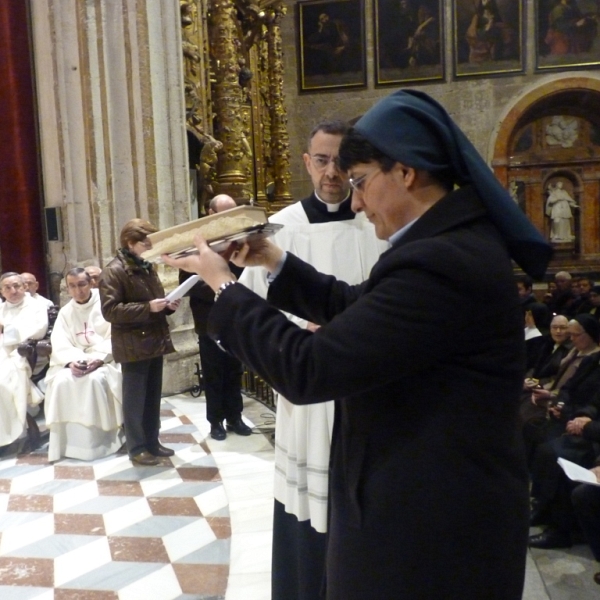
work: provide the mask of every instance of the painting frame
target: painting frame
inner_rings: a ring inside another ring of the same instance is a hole
[[[444,82],[446,78],[445,59],[445,12],[442,0],[422,0],[412,3],[408,2],[400,3],[395,0],[373,0],[373,31],[375,63],[375,87],[408,84],[417,84],[433,82]]]
[[[511,76],[525,74],[525,0],[453,0],[452,5],[453,35],[453,76],[455,80],[471,78]]]
[[[539,0],[536,4],[534,13],[535,29],[535,73],[550,71],[595,68],[600,67],[600,8],[596,1],[578,0],[573,5],[559,6],[556,0]],[[564,14],[569,9],[578,11],[579,15],[575,14]],[[553,23],[558,23],[559,27],[552,27]]]
[[[365,21],[364,0],[304,0],[296,4],[296,26],[298,41],[298,84],[300,93],[346,89],[363,88],[367,86]]]

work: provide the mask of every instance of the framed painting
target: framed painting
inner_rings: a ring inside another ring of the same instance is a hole
[[[443,6],[441,0],[374,0],[374,27],[376,76],[375,81],[376,86],[395,85],[409,83],[420,83],[444,80],[445,74],[443,57],[444,47],[443,30]]]
[[[524,0],[453,0],[454,40],[453,48],[454,60],[454,78],[512,75],[524,73],[524,55],[523,46]]]
[[[599,33],[600,11],[600,4],[595,0],[539,0],[536,4],[535,22],[536,26],[536,71],[559,69],[587,68],[600,66],[600,38]]]
[[[299,88],[301,92],[346,88],[366,87],[365,46],[364,7],[363,0],[309,0],[297,3],[297,20],[299,64]]]

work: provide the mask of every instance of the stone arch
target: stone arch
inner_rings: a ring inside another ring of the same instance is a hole
[[[500,181],[507,189],[520,192],[515,199],[538,228],[554,244],[555,254],[550,271],[569,270],[575,272],[598,273],[600,268],[600,116],[596,107],[600,105],[600,78],[581,76],[547,80],[518,99],[508,109],[498,126],[491,150],[493,170]],[[552,223],[547,213],[548,183],[562,178],[578,205],[573,216],[574,240],[567,242],[552,240]],[[555,124],[565,128],[555,137],[553,128]],[[574,133],[561,137],[572,127]]]

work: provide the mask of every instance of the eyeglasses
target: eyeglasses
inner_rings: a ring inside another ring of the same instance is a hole
[[[5,290],[9,290],[11,289],[18,290],[24,287],[23,285],[19,283],[14,283],[16,284],[4,284],[0,289]]]
[[[555,325],[550,327],[551,330],[567,330],[568,328],[568,326],[562,325],[563,326],[557,325]]]
[[[315,155],[309,155],[312,163],[314,167],[318,170],[325,170],[331,163],[337,171],[339,170],[338,157],[332,157],[325,155],[317,154]]]
[[[364,190],[364,184],[366,183],[366,179],[371,175],[382,170],[378,168],[368,173],[363,175],[356,178],[349,178],[349,183],[352,189],[357,192],[362,193]]]

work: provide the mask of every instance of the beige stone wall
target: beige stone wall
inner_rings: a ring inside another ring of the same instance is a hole
[[[526,71],[524,75],[501,77],[485,77],[468,80],[452,81],[452,27],[451,2],[442,2],[445,9],[445,40],[446,82],[413,86],[431,95],[444,106],[484,157],[490,162],[496,132],[504,116],[522,96],[549,82],[575,75],[586,77],[599,78],[598,71],[561,71],[550,74],[534,74],[535,55],[532,43],[525,43]],[[282,24],[285,72],[284,86],[286,105],[288,109],[288,122],[292,160],[292,193],[295,199],[299,199],[311,192],[311,185],[301,160],[301,154],[305,149],[307,136],[314,124],[322,118],[334,118],[350,119],[360,115],[370,108],[378,99],[394,91],[396,87],[374,88],[373,0],[365,0],[367,63],[367,88],[357,90],[298,93],[297,74],[297,61],[296,2],[288,0],[286,4],[288,9],[287,15]],[[529,40],[534,40],[534,0],[526,0],[526,13]]]

